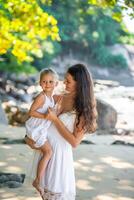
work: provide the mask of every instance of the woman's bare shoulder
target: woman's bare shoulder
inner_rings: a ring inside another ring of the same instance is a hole
[[[54,100],[55,102],[59,102],[63,97],[63,94],[58,94],[60,95],[53,95]]]

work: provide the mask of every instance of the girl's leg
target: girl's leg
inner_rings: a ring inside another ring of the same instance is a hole
[[[48,141],[40,148],[39,149],[43,154],[42,158],[41,159],[38,164],[37,170],[37,174],[35,180],[33,181],[33,185],[40,193],[42,196],[42,192],[43,192],[40,187],[40,181],[43,175],[49,160],[50,160],[50,159],[52,155],[52,150],[50,145]]]
[[[26,136],[25,136],[24,140],[26,144],[32,148],[33,150],[35,142],[30,138]]]

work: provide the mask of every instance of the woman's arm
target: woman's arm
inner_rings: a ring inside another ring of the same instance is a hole
[[[47,115],[47,114],[42,113],[44,114],[38,112],[37,109],[38,109],[43,106],[45,99],[44,95],[41,93],[35,98],[35,99],[30,108],[29,113],[28,111],[29,116],[37,118],[40,118],[45,119]]]
[[[73,148],[77,147],[78,143],[79,145],[84,135],[85,131],[82,127],[82,123],[79,123],[79,127],[76,126],[76,121],[74,124],[74,129],[73,133],[68,130],[65,126],[63,122],[57,117],[53,111],[49,109],[47,119],[52,120],[55,125],[57,129],[58,130],[60,135],[72,145],[72,147],[75,147]]]

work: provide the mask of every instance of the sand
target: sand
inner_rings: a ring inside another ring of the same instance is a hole
[[[81,144],[74,150],[74,163],[76,174],[76,179],[77,193],[76,200],[134,200],[134,147],[126,145],[111,145],[116,140],[122,140],[130,143],[134,143],[134,137],[130,136],[101,135],[94,135],[88,135],[85,139],[94,143],[95,144]],[[15,127],[0,125],[0,166],[0,172],[19,173],[27,174],[25,181],[22,187],[13,189],[6,188],[0,188],[0,200],[42,200],[38,194],[31,185],[29,177],[29,173],[28,169],[30,161],[32,160],[33,152],[31,149],[24,144],[2,144],[2,138],[18,139],[22,139],[25,134],[25,129],[22,127]]]

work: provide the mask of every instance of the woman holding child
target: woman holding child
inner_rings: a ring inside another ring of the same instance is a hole
[[[65,76],[65,89],[66,91],[64,95],[58,96],[56,98],[61,100],[58,100],[58,116],[52,108],[48,108],[48,112],[46,118],[53,123],[49,126],[47,132],[48,132],[47,139],[50,145],[52,150],[52,154],[50,159],[47,164],[44,174],[41,179],[40,183],[40,187],[43,188],[43,192],[41,194],[42,200],[75,200],[76,191],[75,190],[75,181],[73,161],[72,149],[78,146],[86,133],[93,133],[96,129],[96,119],[97,115],[96,108],[96,103],[93,90],[93,83],[91,75],[83,64],[77,64],[69,67]],[[41,154],[39,154],[38,159],[41,158]]]

